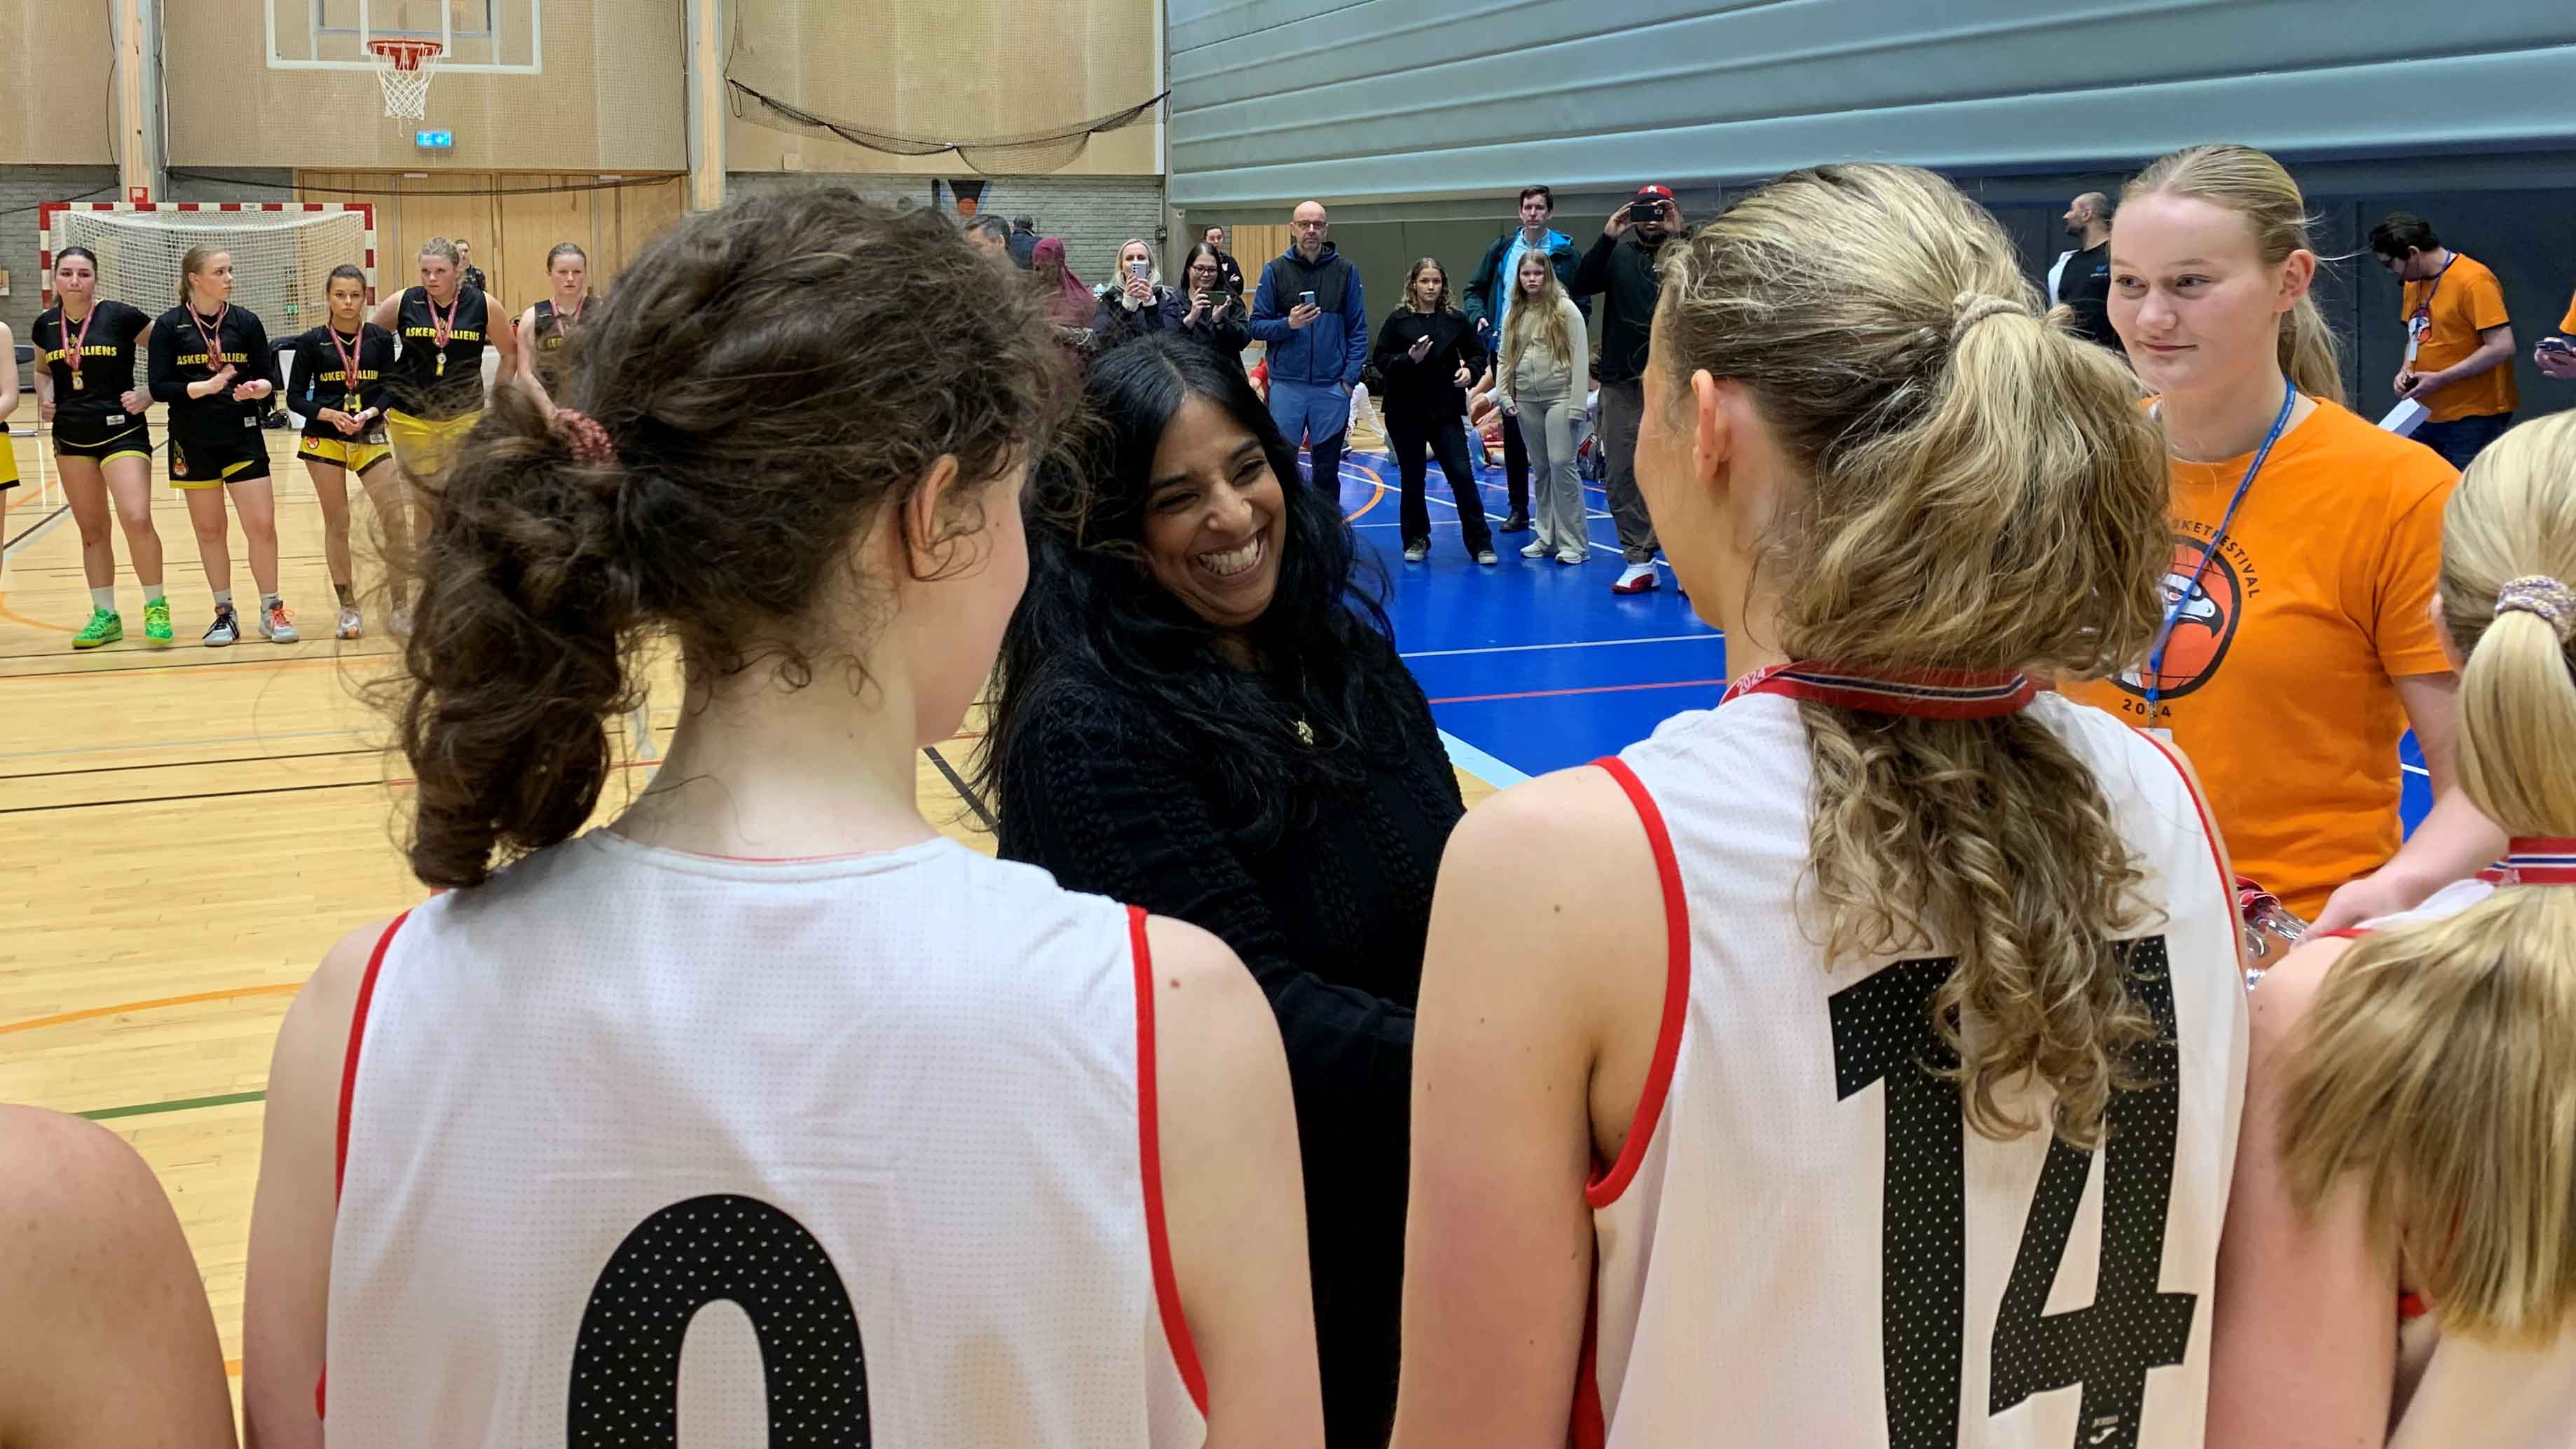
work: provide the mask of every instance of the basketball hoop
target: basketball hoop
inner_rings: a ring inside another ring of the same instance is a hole
[[[425,117],[426,92],[434,75],[443,44],[437,41],[409,38],[368,40],[366,48],[377,57],[377,71],[388,117],[417,119]]]

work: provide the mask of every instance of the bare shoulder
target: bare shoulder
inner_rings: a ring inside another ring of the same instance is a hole
[[[1146,937],[1160,1035],[1209,1033],[1241,1046],[1276,1033],[1265,996],[1238,956],[1224,941],[1202,928],[1173,918],[1154,916],[1147,920]]]
[[[0,1257],[0,1284],[14,1281],[7,1264],[22,1270],[46,1263],[51,1252],[99,1240],[102,1231],[130,1215],[101,1211],[108,1204],[130,1205],[160,1194],[158,1182],[140,1156],[116,1133],[81,1118],[26,1106],[0,1106],[0,1186],[0,1240],[13,1244],[13,1251]]]
[[[2347,937],[2322,937],[2300,945],[2264,974],[2250,997],[2251,1032],[2257,1052],[2278,1047],[2293,1036],[2307,1016],[2335,965],[2347,954],[2355,941]]]
[[[326,1086],[335,1093],[348,1030],[369,967],[399,917],[370,922],[345,934],[326,953],[293,1002],[282,1025],[272,1065],[271,1097],[281,1090]],[[327,1075],[327,1083],[312,1080]]]
[[[1477,804],[1455,829],[1444,858],[1444,875],[1499,868],[1516,867],[1544,852],[1552,873],[1562,871],[1577,879],[1626,881],[1636,877],[1635,863],[1649,848],[1637,808],[1618,779],[1602,768],[1588,765],[1540,776],[1502,791]]]

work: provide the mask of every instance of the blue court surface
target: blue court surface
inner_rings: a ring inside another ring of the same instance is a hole
[[[1625,598],[1608,592],[1623,567],[1616,534],[1599,486],[1585,485],[1593,559],[1580,567],[1518,554],[1534,534],[1493,535],[1499,564],[1480,567],[1464,551],[1451,492],[1435,463],[1426,486],[1433,549],[1427,561],[1408,565],[1402,558],[1397,470],[1384,455],[1355,451],[1343,461],[1342,505],[1362,546],[1375,552],[1393,582],[1389,608],[1397,644],[1429,698],[1457,765],[1497,786],[1591,761],[1647,736],[1664,717],[1715,703],[1728,677],[1724,636],[1697,616],[1663,567],[1658,589]],[[2429,790],[2411,734],[2401,750],[2406,772],[2403,814],[2410,832],[2430,805]],[[1489,519],[1498,527],[1508,507],[1502,468],[1479,473]]]

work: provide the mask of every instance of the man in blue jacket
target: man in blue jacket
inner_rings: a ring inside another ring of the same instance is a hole
[[[1269,372],[1268,403],[1272,416],[1292,447],[1303,438],[1311,450],[1310,477],[1315,486],[1337,491],[1352,387],[1360,380],[1368,355],[1368,333],[1362,285],[1357,269],[1331,246],[1326,208],[1309,200],[1293,212],[1291,249],[1264,267],[1253,304],[1249,333],[1266,345]]]
[[[1497,363],[1521,255],[1534,249],[1546,255],[1560,283],[1572,296],[1579,256],[1569,235],[1548,228],[1555,207],[1550,187],[1534,184],[1521,190],[1518,204],[1519,226],[1502,234],[1488,247],[1463,295],[1465,314],[1482,338],[1489,365]],[[1509,514],[1500,531],[1508,533],[1527,530],[1530,468],[1526,445],[1516,425],[1503,426]],[[1587,319],[1591,315],[1590,298],[1576,295],[1577,308]]]

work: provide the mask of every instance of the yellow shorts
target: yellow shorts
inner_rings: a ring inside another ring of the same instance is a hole
[[[384,443],[366,441],[363,437],[335,438],[308,434],[302,438],[297,455],[308,460],[337,465],[349,471],[362,474],[391,457],[392,449]]]
[[[409,471],[417,476],[432,478],[442,475],[459,444],[480,418],[480,409],[452,418],[426,421],[392,409],[385,414],[385,428],[393,450]]]

